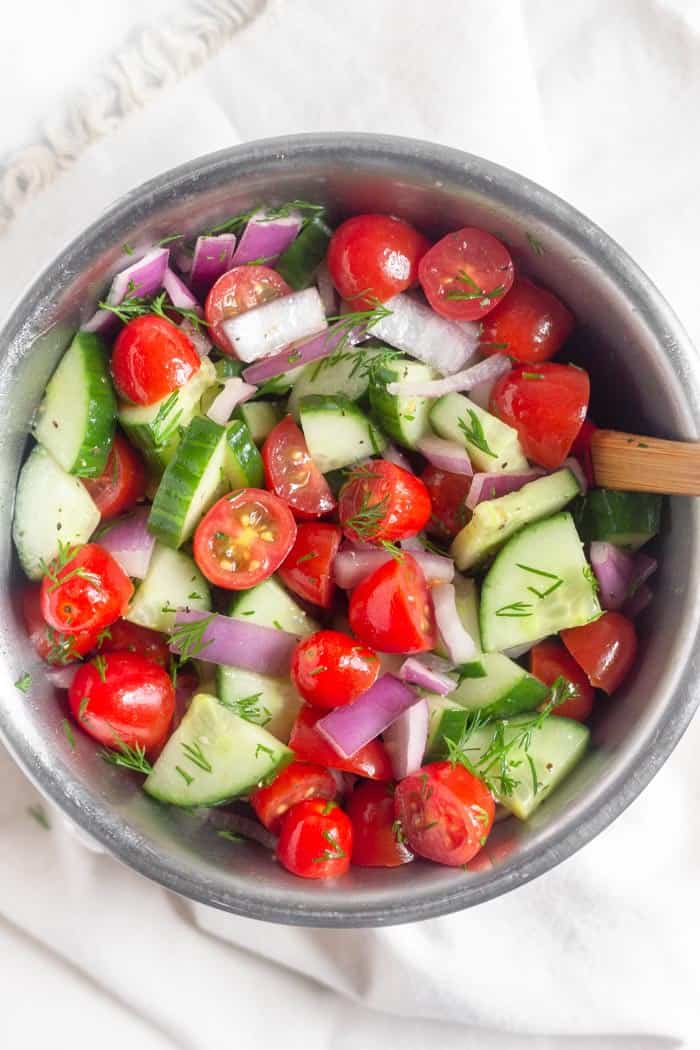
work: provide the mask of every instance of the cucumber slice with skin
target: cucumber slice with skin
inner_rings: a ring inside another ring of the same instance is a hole
[[[369,344],[360,348],[335,353],[304,366],[290,394],[287,409],[298,422],[301,399],[309,395],[326,395],[341,394],[352,401],[357,401],[368,392],[371,362],[387,348],[382,346]]]
[[[635,551],[652,539],[659,532],[662,501],[661,495],[648,493],[620,492],[602,489],[590,490],[574,507],[574,518],[583,542],[604,541],[629,550]]]
[[[309,395],[300,400],[300,419],[309,452],[316,465],[323,473],[348,466],[360,460],[382,452],[386,445],[386,440],[369,419],[355,403],[341,395]]]
[[[272,777],[293,760],[293,752],[264,729],[237,716],[209,694],[201,693],[196,695],[180,724],[168,741],[144,784],[144,790],[157,800],[185,807],[216,805],[247,794],[263,781]]]
[[[596,594],[597,587],[594,574],[587,562],[571,514],[565,512],[527,526],[510,539],[495,559],[484,580],[481,593],[480,627],[485,652],[501,651],[536,641],[570,627],[580,626],[600,616],[601,610]]]
[[[13,527],[13,539],[23,568],[29,579],[38,580],[43,576],[43,566],[50,563],[58,556],[61,545],[81,545],[87,542],[99,523],[100,513],[82,482],[76,477],[65,472],[42,445],[36,445],[21,470],[17,486]]]
[[[430,423],[439,436],[465,446],[474,467],[480,471],[495,473],[514,472],[530,469],[523,453],[516,430],[462,395],[455,392],[440,398],[435,402],[430,413]],[[479,441],[469,440],[467,434],[473,434]]]
[[[318,268],[325,257],[333,231],[319,214],[309,220],[292,243],[279,258],[276,264],[276,269],[292,289],[299,290],[308,287],[312,282]]]
[[[181,607],[206,611],[211,610],[211,598],[209,586],[192,559],[184,553],[156,543],[146,577],[136,590],[125,618],[131,622],[165,633],[170,633],[174,625],[176,609]]]
[[[229,616],[262,626],[274,627],[305,638],[319,629],[319,625],[298,605],[274,576],[264,581],[251,589],[239,592],[233,598]]]
[[[452,740],[459,740],[470,713],[463,707],[449,698],[436,694],[427,694],[425,698],[428,704],[429,720],[425,757],[424,761],[434,761],[444,759],[446,755],[445,738]]]
[[[536,708],[546,700],[551,689],[526,671],[503,653],[483,653],[481,660],[482,675],[464,678],[454,692],[450,694],[450,699],[471,711],[478,709],[486,716],[503,718]]]
[[[96,334],[82,331],[77,333],[48,383],[33,430],[35,437],[50,453],[59,465],[68,473],[86,477],[99,476],[104,469],[112,444],[116,421],[117,406],[109,374],[108,360],[103,342]]]
[[[226,449],[224,465],[224,469],[229,485],[233,488],[241,488],[248,487],[259,488],[264,487],[264,471],[262,458],[246,423],[241,420],[233,420],[226,426]]]
[[[435,372],[427,366],[407,358],[397,358],[378,365],[371,373],[369,389],[369,399],[372,412],[383,430],[398,443],[412,449],[416,448],[419,440],[431,431],[429,417],[434,400],[416,395],[402,396],[389,394],[387,388],[390,383],[406,381],[411,382],[427,382],[435,378]]]
[[[293,726],[301,705],[301,699],[288,679],[278,678],[230,666],[220,665],[216,667],[217,679],[217,695],[223,703],[241,717],[263,727],[276,738],[287,743]]]
[[[539,478],[523,486],[520,490],[495,499],[481,502],[474,509],[471,519],[453,541],[450,552],[460,570],[471,569],[480,564],[496,551],[510,536],[529,523],[549,516],[564,508],[580,491],[579,483],[572,472],[567,469],[563,469],[551,475]]]
[[[262,445],[270,432],[283,416],[276,402],[252,401],[241,404],[236,410],[233,418],[242,420],[247,426],[253,441],[258,446]]]

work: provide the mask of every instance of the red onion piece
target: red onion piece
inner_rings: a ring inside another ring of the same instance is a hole
[[[162,282],[162,286],[168,295],[174,307],[180,309],[194,310],[199,315],[203,313],[200,303],[184,282],[170,267],[166,267],[165,273]]]
[[[628,617],[633,619],[641,613],[650,604],[653,599],[653,591],[647,584],[642,583],[622,607],[622,612]]]
[[[414,473],[410,463],[403,453],[398,450],[393,444],[389,444],[382,454],[383,459],[405,470],[410,473]]]
[[[352,703],[335,709],[316,722],[316,731],[344,758],[350,758],[362,747],[378,737],[400,714],[418,701],[417,694],[394,675],[384,674],[370,688]]]
[[[481,502],[497,498],[520,489],[526,484],[546,474],[546,471],[541,468],[534,468],[526,472],[498,473],[475,473],[465,503],[468,509],[472,510]]]
[[[302,226],[302,215],[297,211],[291,212],[288,216],[277,218],[268,218],[268,210],[263,208],[253,214],[247,224],[232,258],[232,265],[236,266],[264,259],[264,265],[273,266],[278,258],[296,238]]]
[[[324,260],[321,264],[316,274],[316,284],[327,316],[337,316],[338,308],[338,298],[336,290],[331,278],[326,262]]]
[[[149,511],[147,507],[138,509],[133,513],[110,524],[106,531],[95,540],[100,546],[109,551],[127,575],[136,579],[143,579],[148,571],[155,541],[147,526]]]
[[[321,299],[315,286],[274,299],[222,322],[223,330],[238,359],[249,363],[275,354],[283,348],[290,348],[290,344],[306,339],[323,331],[328,327]],[[293,350],[291,363],[298,366],[302,360],[297,356],[298,350]]]
[[[205,235],[198,237],[196,241],[190,274],[190,280],[192,287],[200,297],[204,297],[218,279],[232,267],[232,259],[236,243],[236,237],[231,233],[225,233],[214,236]]]
[[[484,410],[489,411],[490,400],[492,390],[497,380],[498,379],[494,378],[485,381],[473,386],[470,391],[468,398]]]
[[[399,677],[403,680],[428,691],[440,695],[447,696],[456,689],[456,680],[445,674],[430,668],[417,657],[408,657],[402,665],[399,671]]]
[[[105,301],[111,305],[117,305],[127,297],[149,297],[161,289],[169,258],[169,250],[165,248],[154,248],[143,257],[115,275]],[[109,310],[98,310],[82,327],[83,331],[104,332],[114,325],[115,315]]]
[[[422,764],[427,742],[429,722],[429,709],[427,701],[424,697],[401,714],[384,733],[384,742],[391,761],[394,776],[398,781],[419,770]]]
[[[190,340],[194,347],[200,358],[207,357],[212,348],[212,344],[202,329],[194,324],[189,318],[185,318],[181,323],[179,327]]]
[[[288,675],[292,653],[299,640],[297,636],[275,628],[269,628],[218,614],[182,609],[177,610],[170,648],[172,652],[180,653],[187,650],[187,636],[177,630],[206,619],[206,624],[201,635],[201,649],[194,654],[200,660],[217,664],[229,665],[274,676]]]
[[[399,541],[399,545],[401,549],[413,553],[422,553],[425,551],[425,547],[418,535],[416,535]]]
[[[401,396],[418,396],[432,398],[438,398],[453,392],[468,391],[482,382],[493,382],[502,375],[511,370],[512,366],[510,359],[503,354],[495,354],[465,370],[460,371],[441,379],[424,382],[416,381],[400,381],[388,383],[387,390],[389,394]]]
[[[352,791],[355,783],[358,778],[355,776],[333,768],[329,768],[328,772],[332,775],[336,785],[337,791],[340,796],[348,796]]]
[[[301,342],[293,347],[287,347],[282,353],[267,357],[245,369],[242,377],[248,382],[259,385],[267,380],[328,356],[333,353],[344,339],[348,346],[354,346],[367,334],[362,326],[353,329],[349,332],[344,328],[332,326],[311,339]]]
[[[451,473],[469,476],[473,475],[473,468],[467,452],[464,447],[455,442],[443,439],[433,435],[426,435],[418,441],[417,448],[433,466]]]
[[[392,312],[372,325],[371,334],[385,341],[390,345],[431,366],[444,375],[456,372],[463,368],[476,351],[478,343],[478,326],[474,325],[469,329],[441,317],[424,304],[403,293],[389,299],[384,305]]]
[[[599,585],[599,598],[602,607],[607,610],[619,610],[632,601],[640,588],[657,567],[657,561],[644,554],[636,555],[625,551],[611,543],[595,541],[590,544],[590,561]]]
[[[454,561],[450,558],[427,551],[422,553],[417,552],[412,555],[420,567],[429,585],[440,583],[448,584],[453,580],[455,571]]]
[[[336,555],[333,568],[335,581],[340,588],[346,590],[354,589],[359,583],[383,564],[393,557],[388,551],[376,550],[343,550]],[[450,582],[454,577],[454,563],[452,559],[428,552],[411,551],[412,555],[421,568],[428,582]]]
[[[239,377],[233,377],[226,381],[221,391],[216,397],[207,411],[207,416],[218,424],[223,425],[229,420],[234,409],[237,405],[244,402],[257,393],[257,387],[243,382]]]
[[[567,468],[572,472],[578,483],[581,490],[581,494],[585,495],[588,489],[588,482],[584,471],[578,459],[574,457],[568,457],[562,465],[562,469]]]
[[[68,666],[55,667],[51,667],[46,670],[46,676],[57,689],[69,690],[71,686],[80,664],[76,663]]]
[[[450,658],[455,664],[459,664],[470,661],[476,656],[478,651],[474,641],[464,628],[456,606],[454,585],[448,583],[442,583],[433,587],[432,596],[437,626]]]

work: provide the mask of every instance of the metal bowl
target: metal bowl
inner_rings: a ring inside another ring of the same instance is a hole
[[[207,156],[158,177],[122,199],[68,247],[27,292],[0,336],[0,409],[4,418],[0,440],[0,649],[0,724],[6,744],[37,787],[93,838],[134,869],[186,897],[243,915],[285,923],[331,926],[366,926],[412,921],[459,910],[502,894],[553,867],[599,833],[632,801],[662,765],[687,725],[699,699],[695,653],[699,627],[700,531],[696,501],[671,499],[658,545],[661,564],[654,601],[641,623],[641,655],[631,680],[613,702],[599,704],[590,755],[526,825],[511,819],[498,826],[470,872],[417,862],[398,870],[355,869],[338,883],[308,883],[285,873],[261,847],[221,840],[201,813],[178,811],[148,800],[132,777],[104,764],[96,755],[96,745],[79,731],[74,753],[62,731],[63,710],[26,637],[17,606],[19,576],[9,540],[14,488],[27,443],[27,422],[72,331],[91,312],[111,273],[123,263],[123,242],[141,246],[175,232],[193,232],[259,202],[300,198],[327,203],[334,218],[366,210],[400,214],[434,236],[466,224],[483,226],[506,240],[531,274],[558,293],[574,310],[580,323],[571,355],[593,374],[594,418],[617,427],[672,438],[697,438],[700,400],[694,351],[679,322],[656,289],[619,246],[568,204],[517,174],[476,157],[429,143],[381,136],[331,134],[262,141]],[[12,685],[27,667],[33,670],[33,685],[26,700]]]

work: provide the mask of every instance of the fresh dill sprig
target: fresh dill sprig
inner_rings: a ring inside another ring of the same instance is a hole
[[[117,733],[113,733],[116,747],[112,749],[104,748],[99,753],[100,757],[106,762],[115,766],[148,775],[152,772],[153,767],[145,756],[145,748],[138,744],[128,745]]]
[[[206,757],[200,743],[197,741],[193,744],[187,744],[183,742],[181,746],[186,758],[199,768],[208,773],[212,773],[213,767],[211,763]]]
[[[51,826],[49,819],[42,805],[40,803],[27,807],[27,814],[33,818],[44,830],[50,830]]]
[[[468,422],[464,419],[459,419],[458,424],[464,435],[466,441],[473,445],[489,456],[496,458],[496,454],[490,447],[487,440],[482,423],[474,409],[469,409],[468,413],[470,421]]]
[[[170,321],[167,311],[169,309],[186,319],[199,331],[201,326],[209,325],[193,308],[176,307],[170,300],[166,292],[162,292],[153,297],[141,297],[132,295],[124,298],[119,304],[111,304],[105,301],[98,302],[100,309],[112,312],[125,324],[137,317],[148,315],[154,315]]]
[[[321,863],[332,860],[345,858],[346,854],[340,845],[332,830],[327,829],[323,829],[321,833],[324,839],[329,843],[329,847],[325,848],[319,856],[312,859],[312,863]]]
[[[230,701],[219,698],[219,702],[225,707],[233,712],[245,720],[258,725],[263,726],[267,725],[272,717],[270,710],[259,702],[263,692],[259,692],[245,697],[240,698]]]
[[[449,291],[445,295],[445,299],[453,301],[470,301],[479,300],[482,306],[489,306],[493,300],[504,294],[506,287],[502,284],[488,291],[480,287],[474,279],[464,270],[459,270],[457,276],[457,280],[464,284],[468,290],[463,291],[458,289]]]
[[[182,415],[181,409],[173,413],[178,403],[179,390],[174,390],[161,404],[151,424],[151,431],[154,445],[156,450],[160,450],[166,447],[175,435]]]
[[[32,676],[30,672],[23,672],[20,676],[14,683],[15,687],[21,692],[26,695],[31,687],[32,681]]]
[[[71,724],[67,718],[63,718],[62,722],[62,726],[64,734],[72,751],[74,751],[76,745],[75,736]]]
[[[177,646],[180,661],[184,662],[195,657],[212,644],[212,638],[204,642],[204,634],[207,628],[215,618],[216,614],[212,614],[190,622],[174,625],[170,639],[171,643]]]

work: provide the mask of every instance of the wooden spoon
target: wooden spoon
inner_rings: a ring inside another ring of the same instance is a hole
[[[599,429],[594,432],[591,441],[591,449],[596,483],[601,487],[621,491],[633,491],[694,496],[700,496],[700,443],[673,441]]]

